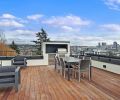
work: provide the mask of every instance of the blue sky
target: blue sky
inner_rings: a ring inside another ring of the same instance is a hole
[[[10,43],[13,40],[18,43],[30,43],[30,41],[35,40],[35,32],[39,32],[41,28],[43,28],[47,31],[48,35],[51,39],[52,40],[70,40],[72,45],[97,45],[98,42],[106,42],[110,44],[116,40],[119,44],[120,42],[120,0],[2,0],[0,3],[0,31],[4,33],[8,42]]]

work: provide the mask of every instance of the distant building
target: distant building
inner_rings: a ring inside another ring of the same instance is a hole
[[[113,42],[113,48],[117,50],[118,49],[118,45],[117,42]]]
[[[101,49],[103,50],[107,49],[107,45],[106,42],[102,42]]]
[[[80,52],[82,49],[82,47],[80,46],[70,46],[70,50],[71,54],[76,54],[80,53]]]
[[[107,45],[106,42],[102,42],[102,46],[106,46]]]
[[[99,49],[101,46],[100,41],[98,44]]]

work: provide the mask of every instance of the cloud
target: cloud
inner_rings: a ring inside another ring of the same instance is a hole
[[[10,43],[14,40],[16,43],[21,44],[26,44],[26,43],[30,44],[33,42],[30,42],[34,40],[36,35],[35,36],[36,31],[25,29],[18,29],[16,30],[12,30],[6,31],[4,32],[6,36],[7,40],[7,43]]]
[[[21,34],[22,33],[26,34],[27,33],[32,34],[34,32],[30,30],[25,30],[19,29],[14,31],[16,31],[16,32]]]
[[[3,19],[1,20],[0,21],[0,26],[3,27],[24,27],[24,25],[14,20]]]
[[[114,9],[120,11],[120,0],[104,0],[105,4],[111,9]]]
[[[36,31],[25,29],[17,29],[15,30],[5,31],[6,35],[7,33],[10,38],[11,36],[14,37],[18,36],[24,40],[25,37],[25,39],[28,38],[33,38],[35,35]]]
[[[75,45],[88,46],[94,46],[98,44],[98,42],[101,42],[105,40],[104,38],[100,36],[96,36],[84,35],[80,34],[66,33],[67,34],[61,33],[56,33],[58,34],[54,33],[53,35],[53,33],[49,36],[51,36],[50,39],[55,40],[66,41],[70,41],[71,45]]]
[[[79,28],[75,28],[68,26],[62,26],[60,27],[64,30],[62,31],[69,32],[79,32],[81,30]]]
[[[0,18],[9,19],[15,19],[16,17],[10,14],[6,13],[1,16],[0,17]]]
[[[86,19],[82,19],[81,17],[73,15],[68,15],[64,16],[54,16],[47,18],[45,18],[42,22],[42,24],[48,25],[48,26],[56,28],[62,31],[63,32],[74,32],[72,33],[76,32],[80,32],[80,30],[82,27],[89,26],[91,23],[91,21]]]
[[[43,21],[42,23],[55,26],[85,26],[90,24],[91,22],[92,21],[82,19],[78,16],[70,15],[66,16],[54,16]]]
[[[101,25],[100,27],[105,30],[110,31],[116,32],[120,32],[120,24],[103,24],[105,25]]]
[[[117,41],[120,45],[120,40],[119,35],[120,37],[120,32],[111,32],[111,33],[106,31],[106,33],[104,30],[104,32],[100,33],[102,32],[95,32],[97,33],[93,35],[92,33],[90,34],[85,33],[83,34],[82,32],[76,33],[72,32],[74,33],[70,32],[72,33],[67,32],[69,33],[64,33],[60,32],[62,33],[57,32],[53,33],[49,33],[51,34],[49,35],[51,40],[58,40],[62,41],[60,40],[66,41],[70,41],[71,45],[76,45],[80,46],[78,45],[85,46],[95,46],[99,43],[97,42],[106,42],[107,44],[111,44],[115,41]],[[104,35],[102,34],[104,33]]]
[[[36,17],[32,15],[32,16],[28,18],[28,16],[26,17],[31,20],[27,20],[27,21],[34,20],[38,21],[40,23],[34,23],[32,22],[28,24],[27,22],[25,25],[25,22],[23,18],[20,18],[10,14],[4,14],[0,16],[0,28],[5,27],[4,33],[6,34],[6,37],[8,41],[8,43],[10,43],[14,40],[16,43],[25,44],[27,43],[32,44],[31,40],[32,41],[36,39],[36,35],[35,34],[37,31],[34,30],[38,30],[38,26],[44,25],[47,30],[48,36],[49,36],[51,40],[58,40],[62,41],[63,40],[67,41],[67,40],[71,42],[72,45],[80,45],[85,46],[83,45],[90,46],[97,45],[98,42],[109,42],[111,43],[116,40],[119,44],[120,40],[119,38],[120,34],[120,24],[106,24],[100,25],[100,29],[101,27],[103,29],[102,33],[101,30],[97,30],[100,32],[96,32],[95,30],[95,34],[90,33],[90,31],[88,30],[92,29],[87,26],[90,26],[92,23],[93,22],[87,19],[84,19],[79,16],[72,15],[60,16],[47,17],[43,17],[41,21],[40,18],[43,16],[38,16]],[[13,27],[9,29],[8,27]],[[84,30],[83,28],[85,27],[86,29]],[[27,24],[27,27],[24,26]],[[38,13],[37,15],[39,15]],[[86,28],[87,27],[89,28]],[[94,30],[93,31],[94,33]]]
[[[43,15],[41,14],[37,14],[33,15],[27,16],[27,19],[32,20],[38,21],[39,19],[43,17]]]
[[[3,13],[0,17],[0,27],[9,27],[7,28],[12,27],[24,27],[23,23],[26,23],[26,21],[21,18],[16,17],[16,16],[6,13],[4,15]]]

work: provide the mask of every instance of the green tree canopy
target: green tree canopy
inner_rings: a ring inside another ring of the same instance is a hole
[[[39,55],[43,54],[42,53],[42,49],[41,51],[42,46],[42,42],[47,42],[51,40],[49,39],[47,34],[45,30],[42,28],[41,31],[36,33],[37,40],[36,41],[32,41],[36,44],[37,49],[36,53]]]
[[[14,41],[12,41],[12,45],[11,43],[10,48],[11,48],[17,52],[15,53],[18,53],[19,55],[20,51],[17,45],[16,45]]]

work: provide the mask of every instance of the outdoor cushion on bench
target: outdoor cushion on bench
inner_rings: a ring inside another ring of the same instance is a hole
[[[0,87],[12,87],[10,86],[15,87],[16,91],[18,91],[18,87],[20,83],[20,67],[17,67],[17,68],[14,66],[4,66],[0,67]]]
[[[16,57],[12,59],[11,64],[15,66],[26,67],[27,67],[27,61],[25,57],[21,56],[16,56]]]

